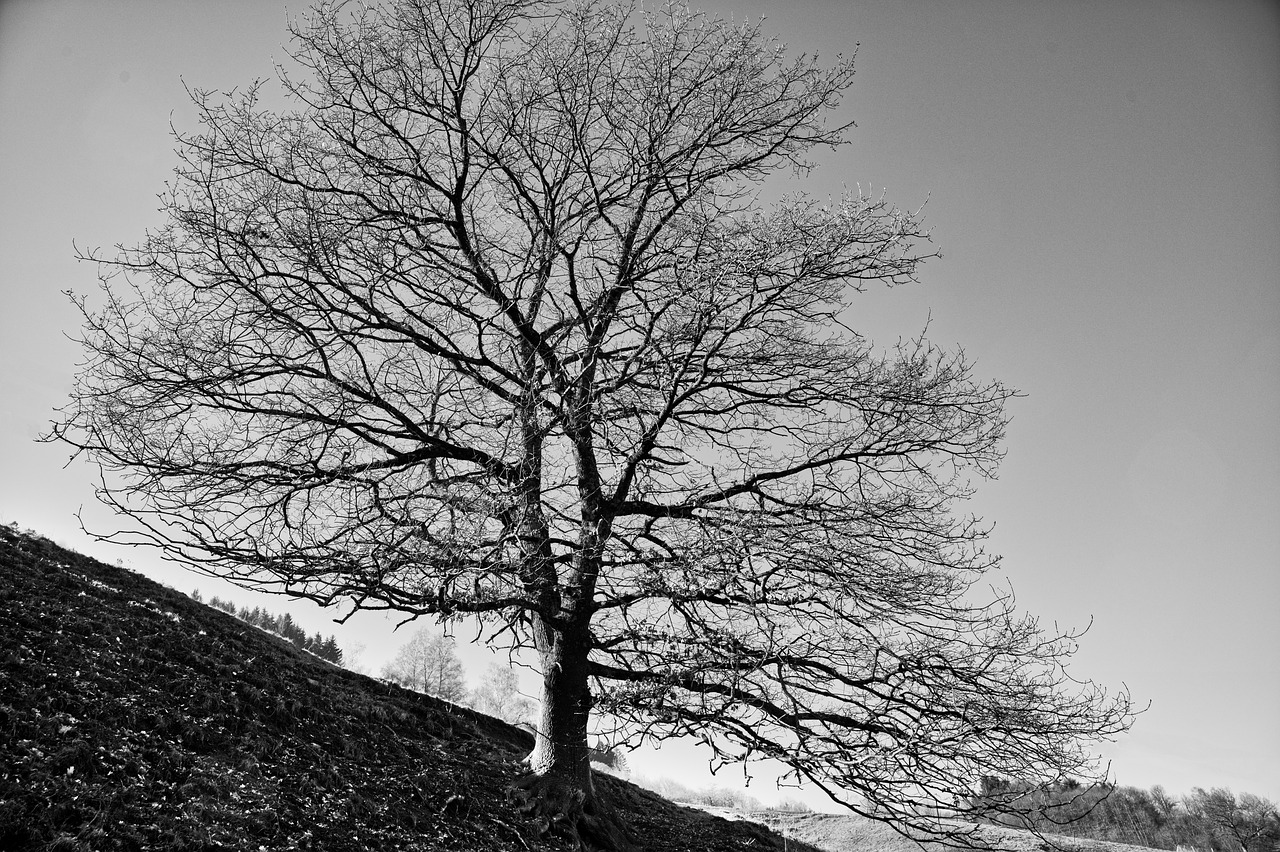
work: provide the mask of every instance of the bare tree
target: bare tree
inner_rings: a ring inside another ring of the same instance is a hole
[[[1253,794],[1244,793],[1237,796],[1226,788],[1213,788],[1208,791],[1197,787],[1183,800],[1188,812],[1205,823],[1212,832],[1227,842],[1239,847],[1240,852],[1276,852],[1280,847],[1280,811],[1274,802]]]
[[[1164,819],[1172,818],[1177,811],[1178,799],[1172,795],[1161,785],[1155,785],[1150,788],[1149,797],[1159,816]]]
[[[867,285],[911,283],[931,250],[919,217],[857,192],[824,202],[797,195],[765,210],[756,201],[762,179],[808,166],[812,151],[841,143],[849,126],[826,121],[853,77],[852,59],[789,58],[755,26],[715,21],[682,8],[507,0],[399,0],[381,9],[323,4],[294,28],[294,72],[280,77],[293,112],[261,108],[257,85],[238,97],[194,92],[203,131],[178,137],[182,162],[163,202],[168,224],[102,264],[104,304],[82,305],[87,362],[53,433],[102,466],[101,499],[137,522],[136,537],[216,574],[324,603],[481,621],[494,644],[534,647],[541,661],[542,703],[525,793],[529,811],[600,846],[619,842],[592,782],[587,737],[592,712],[603,712],[633,735],[699,737],[724,761],[774,757],[851,809],[907,827],[946,832],[918,815],[964,797],[980,775],[1043,779],[1098,773],[1087,743],[1127,728],[1130,702],[1064,673],[1075,642],[1015,613],[1010,595],[984,601],[973,588],[997,559],[983,550],[987,527],[953,509],[1000,461],[1008,387],[975,379],[965,356],[916,339],[882,351],[849,328],[851,299]]]
[[[383,668],[382,676],[406,688],[422,692],[455,703],[462,703],[467,697],[465,671],[454,649],[454,640],[441,633],[424,627],[417,630],[399,650],[393,660]]]
[[[532,702],[521,694],[517,676],[511,666],[493,662],[486,671],[480,684],[471,696],[471,703],[474,708],[513,724],[531,719],[534,707]]]

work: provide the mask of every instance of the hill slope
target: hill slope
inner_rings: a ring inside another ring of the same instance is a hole
[[[70,552],[44,539],[0,526],[0,849],[107,849],[546,850],[566,848],[514,814],[504,793],[533,742],[528,734],[492,718],[336,668],[281,640],[129,571]],[[600,779],[644,847],[654,851],[812,849],[750,822],[732,822],[674,804],[615,778]]]
[[[560,850],[569,848],[514,813],[504,791],[522,773],[521,759],[532,748],[532,736],[499,720],[334,667],[276,637],[130,571],[71,552],[45,539],[0,526],[0,850],[385,850]],[[921,852],[921,847],[884,825],[852,816],[821,814],[751,814],[764,825],[682,807],[619,779],[599,779],[644,850],[656,852]],[[992,845],[1014,852],[1040,852],[1050,845],[1031,833],[985,827]],[[1051,838],[1064,852],[1123,852],[1142,848],[1070,838]]]
[[[853,815],[810,813],[806,814],[755,813],[750,816],[795,841],[802,841],[823,852],[954,852],[955,847],[936,842],[915,843],[885,824]],[[984,849],[995,852],[1152,852],[1148,848],[1098,840],[1055,835],[1038,836],[1032,832],[997,826],[981,826],[976,830]]]

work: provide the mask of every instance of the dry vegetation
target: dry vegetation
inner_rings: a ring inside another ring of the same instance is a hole
[[[529,735],[496,719],[337,668],[274,637],[137,574],[81,556],[44,539],[0,528],[0,850],[254,849],[547,850],[568,848],[554,834],[514,815],[506,793],[532,743]],[[642,848],[656,850],[783,850],[785,839],[755,824],[729,821],[676,805],[618,779],[601,778]]]
[[[915,843],[887,825],[851,815],[814,814],[753,813],[751,817],[793,840],[827,852],[945,852],[953,847],[934,842]],[[1049,835],[1039,836],[1030,832],[995,826],[982,826],[975,837],[983,847],[1004,852],[1120,852],[1135,852],[1143,848],[1105,841]],[[791,849],[801,849],[805,846],[793,845]]]

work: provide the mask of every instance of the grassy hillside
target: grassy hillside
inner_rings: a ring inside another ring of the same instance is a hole
[[[906,838],[887,825],[852,815],[763,813],[750,815],[787,837],[826,852],[954,852],[954,847],[932,842],[918,844]],[[1039,836],[1030,832],[995,826],[982,826],[976,829],[982,848],[1007,852],[1150,852],[1146,848],[1098,840],[1051,835]],[[793,849],[805,847],[792,845]]]
[[[532,742],[529,735],[495,719],[336,668],[272,636],[134,573],[67,551],[46,540],[0,526],[0,850],[218,850],[552,850],[566,847],[514,814],[505,794]],[[813,850],[752,823],[730,821],[675,805],[618,779],[601,778],[644,850]]]

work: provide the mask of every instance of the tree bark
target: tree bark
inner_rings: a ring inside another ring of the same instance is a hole
[[[542,702],[534,748],[528,759],[530,774],[515,787],[520,811],[535,820],[541,834],[561,837],[576,843],[580,849],[592,852],[618,852],[635,848],[624,824],[595,787],[588,746],[588,729],[592,700],[587,673],[590,644],[587,618],[579,617],[557,627],[537,618],[534,633],[543,673]]]
[[[589,642],[585,625],[574,625],[562,630],[544,628],[538,631],[538,647],[543,673],[543,699],[534,751],[529,758],[531,770],[538,775],[562,779],[581,788],[588,797],[593,795],[587,738],[589,716],[592,702],[587,677],[587,662]]]

